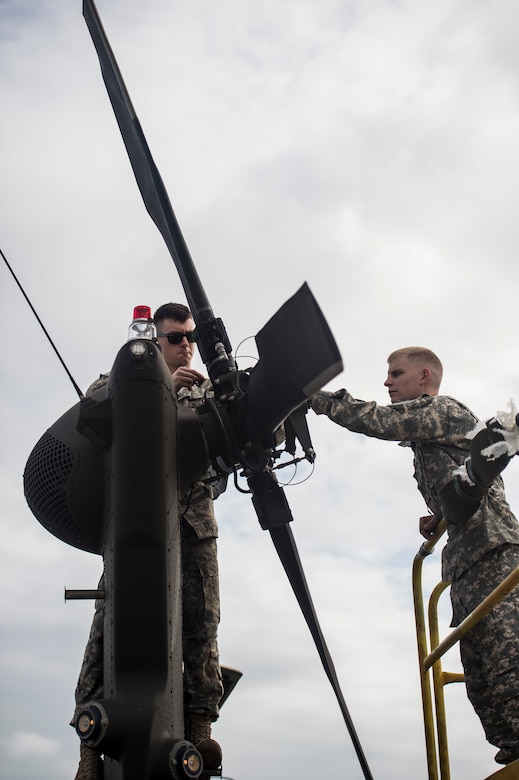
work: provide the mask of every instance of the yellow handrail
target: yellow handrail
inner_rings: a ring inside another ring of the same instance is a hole
[[[452,681],[455,676],[450,673],[443,673],[441,662],[439,658],[432,666],[433,685],[438,743],[438,752],[441,780],[450,780],[450,768],[446,722],[445,703],[443,687],[447,680]],[[449,583],[442,581],[436,585],[431,594],[429,601],[429,632],[431,647],[436,646],[439,642],[438,611],[438,604],[440,596],[449,587]],[[427,670],[424,659],[421,674],[426,674]],[[463,674],[460,681],[464,680]]]
[[[414,559],[412,577],[418,652],[428,771],[429,780],[450,780],[450,773],[445,708],[443,689],[446,684],[464,681],[464,674],[444,672],[441,666],[441,657],[471,628],[519,584],[519,566],[515,569],[440,643],[439,639],[437,606],[440,596],[451,583],[439,582],[430,594],[428,615],[429,621],[429,641],[432,649],[429,653],[422,588],[422,571],[424,559],[433,552],[436,544],[446,530],[447,522],[443,520],[439,525],[435,537],[423,544]],[[495,776],[510,778],[517,775],[507,774],[506,767],[496,772]],[[434,697],[434,708],[429,672],[431,668]]]
[[[442,521],[439,525],[434,539],[423,543],[413,562],[413,571],[412,578],[418,652],[420,668],[420,678],[425,736],[427,763],[429,774],[429,780],[438,780],[438,768],[436,754],[436,731],[434,719],[430,679],[428,675],[422,671],[423,667],[423,662],[428,653],[424,606],[421,579],[423,563],[424,559],[433,552],[435,545],[446,529],[446,521]]]
[[[454,629],[430,654],[424,661],[424,670],[426,670],[439,658],[448,650],[471,628],[480,620],[500,601],[510,593],[519,582],[519,566],[518,566]]]

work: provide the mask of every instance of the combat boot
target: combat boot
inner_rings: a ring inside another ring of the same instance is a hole
[[[80,745],[80,760],[75,780],[103,780],[103,762],[101,756],[94,750],[81,742]]]
[[[202,756],[204,768],[212,770],[219,768],[222,762],[222,751],[220,745],[215,740],[211,738],[211,718],[206,715],[198,713],[191,713],[189,720],[190,725],[189,732],[189,741],[195,746]]]

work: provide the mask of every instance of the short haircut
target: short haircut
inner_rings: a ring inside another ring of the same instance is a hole
[[[193,317],[188,307],[182,304],[176,303],[167,303],[162,305],[156,310],[153,318],[156,325],[166,319],[171,319],[181,323],[185,323],[189,319]]]
[[[399,349],[391,353],[388,358],[388,364],[399,357],[406,357],[410,360],[426,365],[431,371],[432,377],[438,388],[441,384],[443,373],[443,367],[441,362],[437,355],[431,350],[427,348],[415,346],[410,346]]]

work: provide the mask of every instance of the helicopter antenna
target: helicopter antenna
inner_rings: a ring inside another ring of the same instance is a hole
[[[74,379],[52,339],[39,316],[9,263],[3,251],[0,248],[0,253],[7,267],[29,306],[58,358],[66,372],[76,391],[80,399],[84,398],[84,395]]]

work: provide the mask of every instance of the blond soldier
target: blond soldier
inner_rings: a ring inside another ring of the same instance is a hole
[[[420,532],[427,538],[434,537],[436,528],[443,515],[439,492],[469,455],[470,439],[478,420],[468,408],[453,398],[439,395],[443,364],[432,351],[419,347],[408,347],[393,352],[388,359],[388,373],[384,384],[388,390],[392,405],[386,406],[355,399],[345,389],[334,393],[320,391],[312,398],[311,405],[316,414],[326,414],[331,420],[352,431],[381,439],[398,441],[413,448],[415,476],[420,491],[431,514],[420,518]],[[460,648],[468,696],[482,723],[488,741],[500,749],[495,758],[497,763],[507,764],[519,758],[519,595],[516,589],[461,639]],[[448,522],[448,539],[442,554],[442,578],[451,582],[452,625],[458,625],[483,598],[519,564],[519,526],[506,500],[502,481],[499,476],[482,500],[478,509],[466,523]]]

